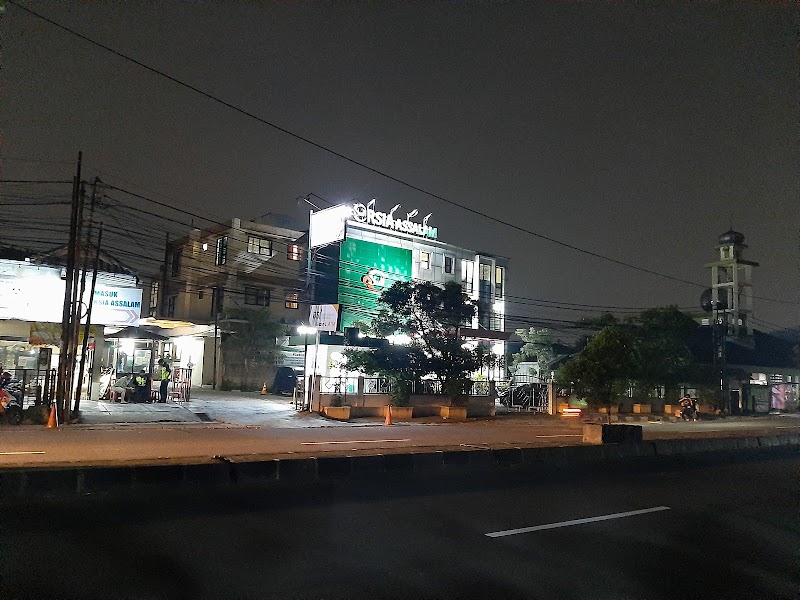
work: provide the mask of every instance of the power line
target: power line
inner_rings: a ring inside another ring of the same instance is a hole
[[[475,215],[495,222],[571,250],[628,268],[681,283],[698,287],[708,287],[701,284],[620,260],[576,246],[498,218],[456,202],[344,154],[261,117],[206,91],[108,46],[76,31],[20,4],[14,0],[8,0],[9,3],[26,12],[95,46],[100,48],[206,98],[327,153],[408,188]]]

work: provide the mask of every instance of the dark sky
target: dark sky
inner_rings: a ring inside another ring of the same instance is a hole
[[[711,278],[703,264],[714,259],[717,236],[732,226],[747,235],[748,257],[761,263],[755,274],[755,296],[800,302],[800,248],[798,187],[796,7],[737,3],[665,4],[503,3],[168,3],[30,2],[25,5],[94,39],[314,141],[454,201],[587,250],[705,285]],[[702,289],[617,266],[478,218],[293,139],[72,36],[7,4],[3,29],[3,178],[70,178],[78,149],[83,151],[89,177],[102,171],[104,179],[156,192],[203,213],[227,218],[276,212],[299,214],[296,197],[312,192],[333,202],[374,199],[386,210],[397,203],[432,214],[444,241],[511,257],[510,296],[567,303],[637,307],[669,304],[695,308]],[[762,329],[800,325],[800,306],[756,299],[755,316]],[[582,313],[531,306],[526,300],[508,312],[570,320]]]

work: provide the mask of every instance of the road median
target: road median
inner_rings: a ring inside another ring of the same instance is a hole
[[[232,486],[259,486],[369,478],[389,478],[402,474],[476,474],[499,471],[576,466],[716,453],[739,456],[778,451],[800,451],[800,434],[784,435],[691,439],[665,439],[638,443],[545,447],[523,447],[488,449],[441,450],[424,452],[317,457],[256,459],[252,457],[227,457],[217,456],[205,463],[125,466],[76,466],[57,468],[21,468],[0,470],[0,497],[4,499],[26,499],[89,495],[112,495],[133,492]]]

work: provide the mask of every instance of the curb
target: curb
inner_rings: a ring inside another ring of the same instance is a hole
[[[550,447],[455,450],[400,454],[387,454],[252,461],[215,457],[215,462],[199,464],[172,465],[58,468],[54,469],[0,469],[0,499],[50,498],[102,494],[126,494],[139,491],[152,493],[162,489],[191,489],[226,486],[258,486],[383,477],[405,474],[473,474],[545,467],[557,467],[612,463],[632,459],[649,459],[706,453],[728,453],[751,454],[785,450],[800,450],[800,433],[795,434],[752,437],[659,440],[637,443]]]

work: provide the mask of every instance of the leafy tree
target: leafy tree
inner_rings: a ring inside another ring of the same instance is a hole
[[[518,329],[514,332],[526,343],[521,348],[519,353],[515,354],[513,360],[513,364],[515,371],[520,362],[524,362],[529,360],[538,362],[540,375],[549,376],[551,366],[556,358],[551,337],[550,330],[546,328],[538,329],[533,327],[528,329]]]
[[[464,403],[470,374],[480,367],[480,360],[476,351],[463,347],[457,328],[470,321],[475,313],[477,305],[463,293],[460,285],[450,281],[442,287],[430,282],[396,282],[381,294],[378,313],[369,326],[370,332],[383,337],[394,335],[408,336],[410,344],[368,351],[348,351],[348,365],[359,365],[358,369],[371,373],[383,373],[390,377],[394,384],[407,387],[414,379],[427,375],[434,375],[441,382],[443,391],[457,405]]]
[[[674,396],[677,400],[677,387],[679,383],[693,379],[698,375],[696,363],[690,348],[698,326],[693,319],[673,306],[661,308],[653,308],[626,322],[626,326],[632,339],[631,352],[632,377],[639,398],[645,401],[649,399],[654,388],[659,385],[664,385],[667,396]]]
[[[224,324],[226,331],[222,333],[220,348],[224,361],[227,379],[230,380],[234,377],[238,378],[241,389],[248,390],[260,387],[262,382],[266,379],[265,370],[274,366],[278,352],[276,345],[276,337],[282,333],[285,326],[273,319],[267,308],[255,309],[234,308],[229,314]]]
[[[559,384],[570,386],[578,397],[586,400],[588,405],[593,408],[606,407],[610,418],[610,408],[613,401],[625,388],[631,373],[631,362],[630,358],[631,338],[621,327],[607,326],[591,339],[584,350],[574,359],[561,367],[558,374]]]

